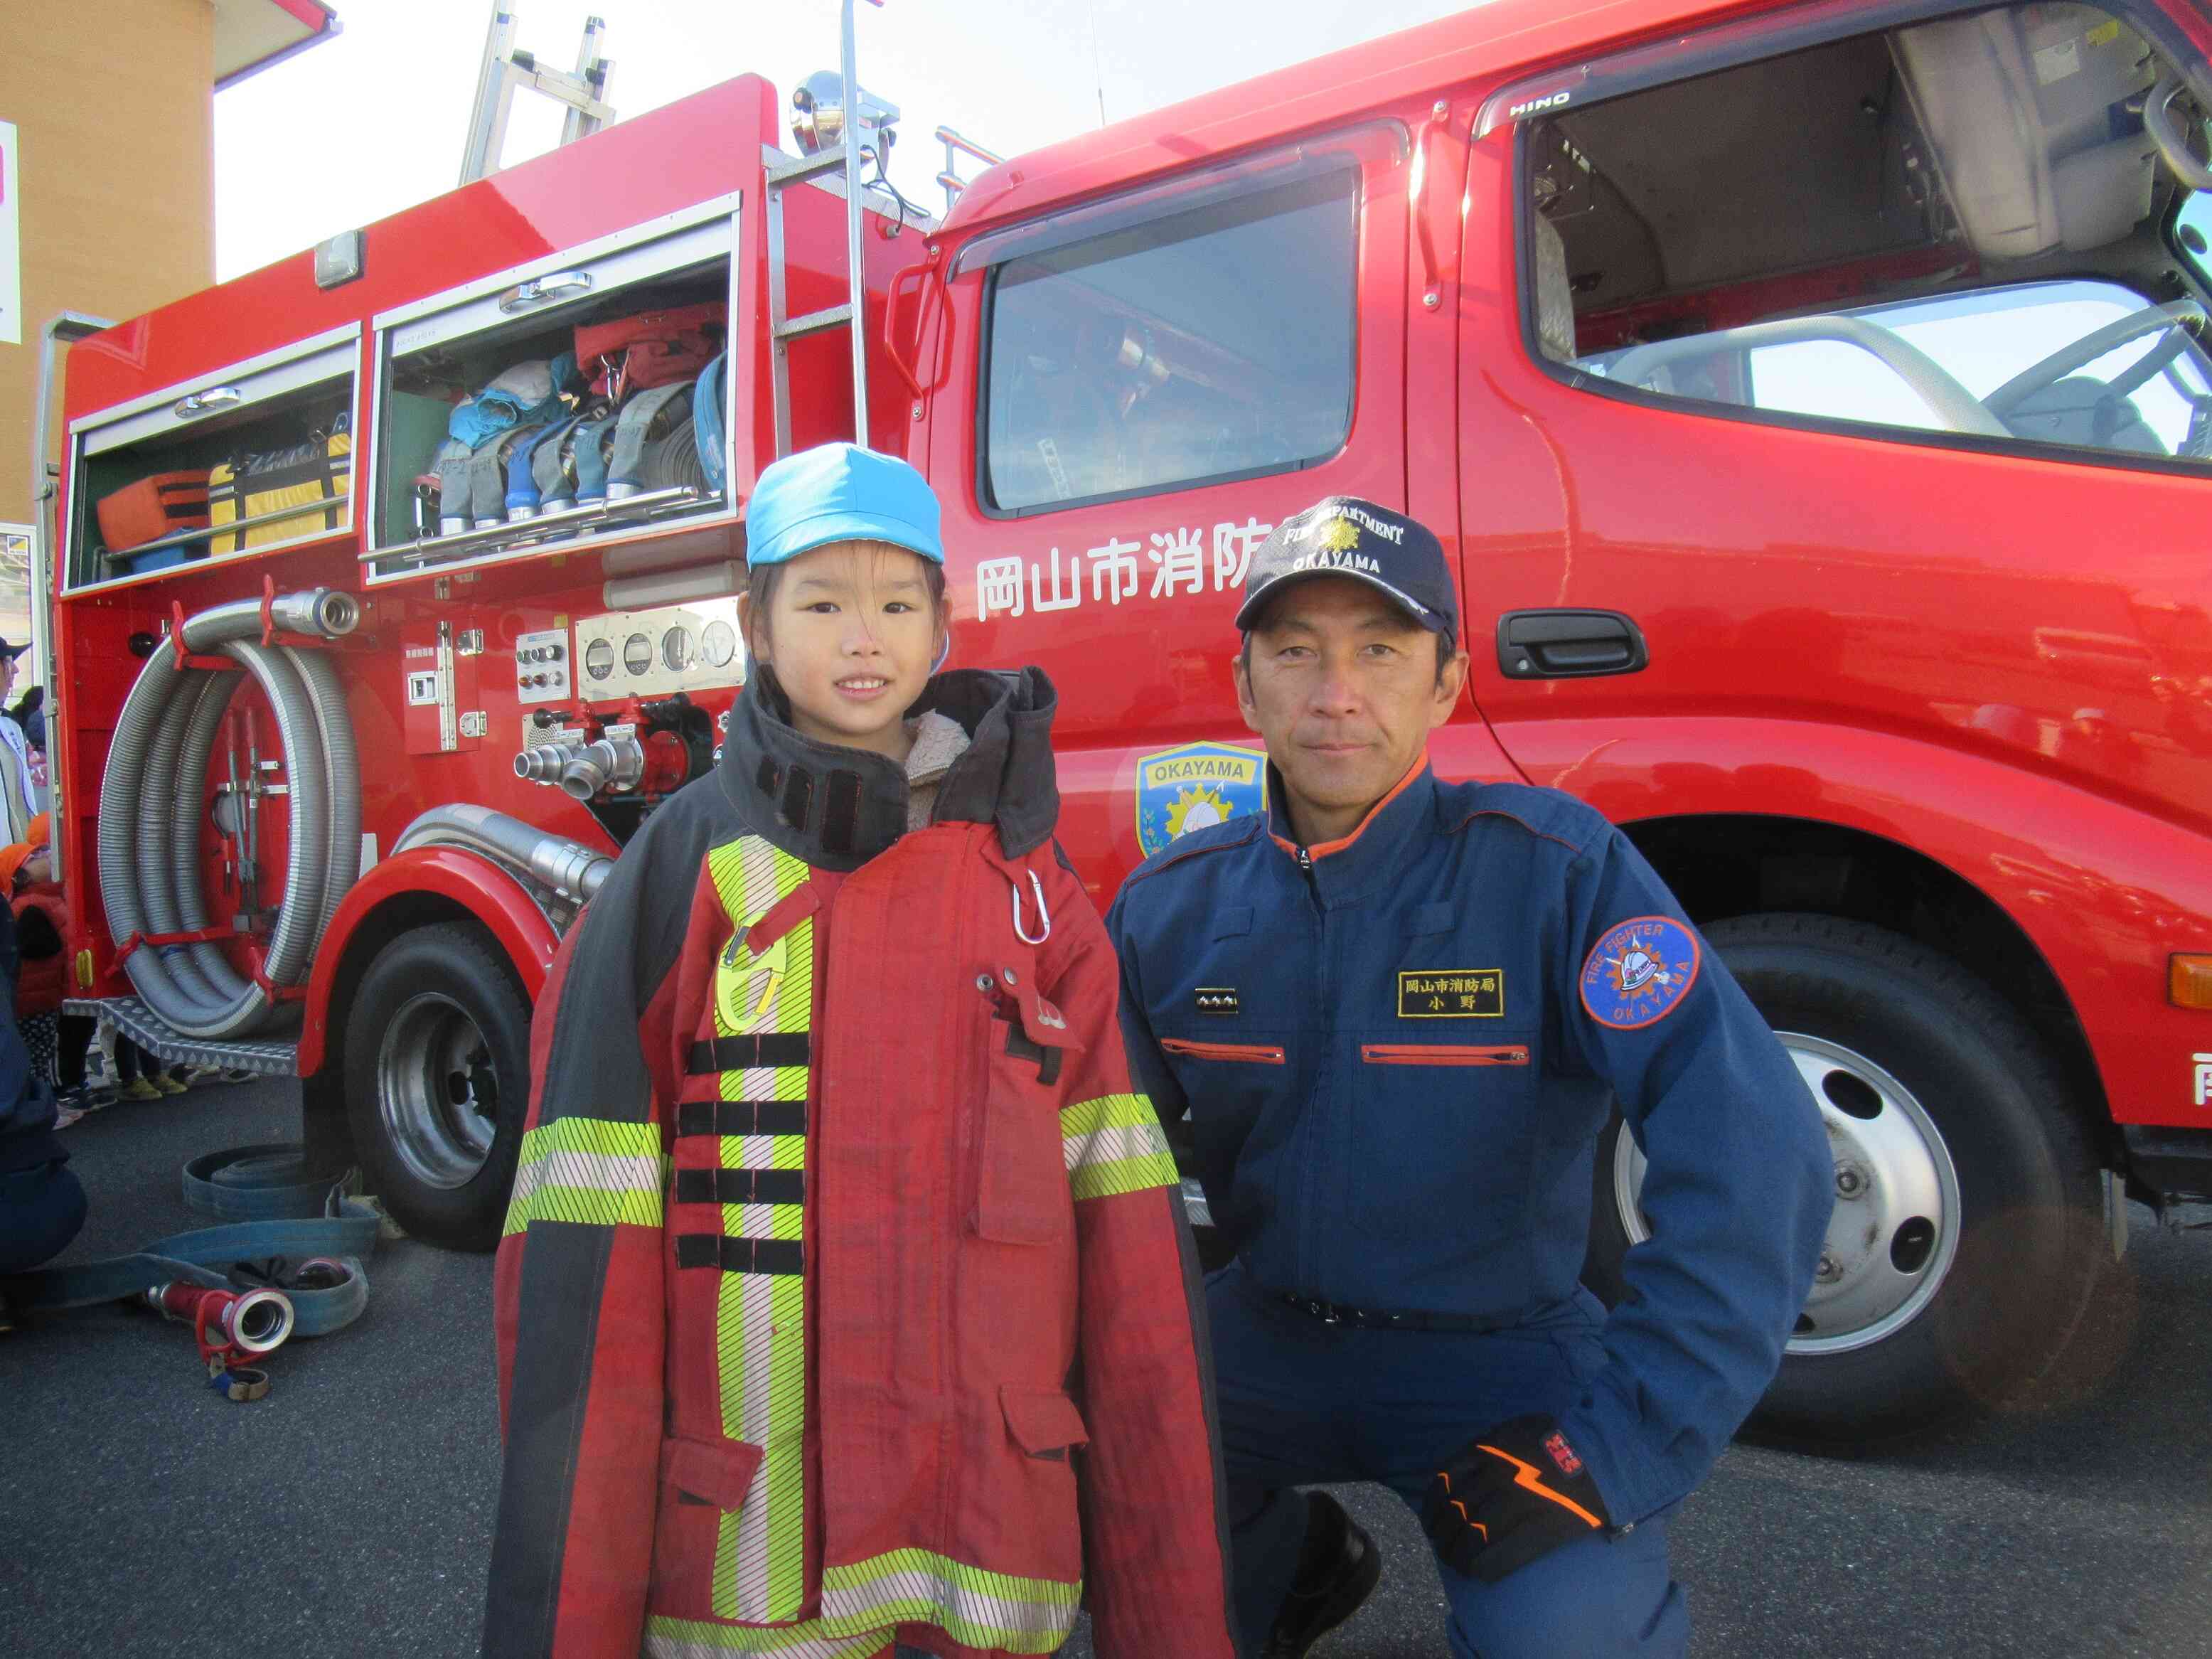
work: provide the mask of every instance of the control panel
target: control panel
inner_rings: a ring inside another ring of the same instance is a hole
[[[515,668],[519,702],[528,704],[565,699],[573,695],[573,668],[568,630],[563,629],[519,633],[515,645]]]
[[[734,597],[639,611],[607,613],[580,619],[575,624],[574,690],[565,693],[589,702],[736,686],[745,678]]]

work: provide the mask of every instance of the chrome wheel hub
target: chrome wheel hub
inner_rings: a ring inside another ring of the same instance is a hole
[[[422,993],[404,1002],[382,1036],[377,1062],[378,1102],[388,1142],[410,1175],[430,1187],[450,1189],[465,1185],[483,1166],[495,1136],[500,1083],[487,1044],[474,1020],[457,1002],[440,993]]]
[[[1821,1112],[1832,1152],[1835,1201],[1812,1287],[1787,1350],[1794,1355],[1843,1352],[1882,1341],[1920,1315],[1937,1293],[1956,1255],[1960,1211],[1958,1176],[1942,1137],[1918,1101],[1895,1078],[1862,1054],[1820,1038],[1778,1032]],[[1632,1245],[1651,1237],[1651,1228],[1638,1203],[1647,1162],[1632,1135],[1624,1132],[1617,1139],[1613,1176],[1613,1194]]]

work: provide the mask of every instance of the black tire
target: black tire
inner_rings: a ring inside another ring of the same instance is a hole
[[[1759,1430],[1791,1440],[1849,1448],[1900,1438],[2021,1401],[2052,1370],[2077,1329],[2107,1255],[2099,1167],[2086,1127],[2047,1051],[2015,1011],[1960,964],[1919,944],[1870,925],[1818,915],[1770,915],[1721,921],[1705,935],[1776,1030],[1826,1043],[1887,1073],[1921,1109],[1955,1173],[1959,1213],[1945,1220],[1956,1242],[1947,1268],[1940,1243],[1928,1247],[1922,1269],[1942,1276],[1887,1319],[1858,1325],[1859,1332],[1895,1322],[1885,1335],[1856,1347],[1848,1325],[1822,1333],[1809,1317],[1823,1305],[1819,1284],[1778,1375],[1752,1418]],[[1615,1147],[1625,1128],[1618,1115],[1600,1143],[1587,1284],[1610,1304],[1625,1291],[1620,1267],[1630,1241],[1613,1180]],[[1836,1093],[1866,1114],[1901,1109],[1854,1091],[1848,1063]]]
[[[405,931],[383,947],[364,974],[348,1012],[343,1052],[347,1116],[370,1188],[407,1233],[444,1248],[489,1251],[498,1243],[520,1150],[528,1098],[530,1007],[508,965],[487,934],[471,923],[447,923]]]

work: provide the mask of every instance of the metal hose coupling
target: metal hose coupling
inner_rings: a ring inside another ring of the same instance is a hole
[[[635,788],[642,780],[647,764],[644,746],[635,736],[611,739],[603,738],[575,751],[559,775],[559,787],[576,801],[587,801],[604,790],[629,791]]]
[[[146,1304],[168,1319],[191,1325],[204,1354],[213,1358],[225,1354],[260,1355],[280,1347],[292,1333],[296,1320],[293,1304],[283,1291],[267,1287],[238,1291],[172,1280],[149,1288],[143,1293]]]
[[[563,769],[575,751],[571,746],[556,744],[538,745],[520,751],[514,761],[515,775],[522,781],[541,784],[556,784]]]

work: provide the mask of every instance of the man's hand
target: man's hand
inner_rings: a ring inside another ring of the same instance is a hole
[[[1445,1563],[1464,1575],[1493,1583],[1559,1546],[1608,1530],[1612,1522],[1594,1481],[1550,1416],[1529,1415],[1498,1425],[1465,1449],[1431,1481],[1423,1508],[1423,1527]]]

